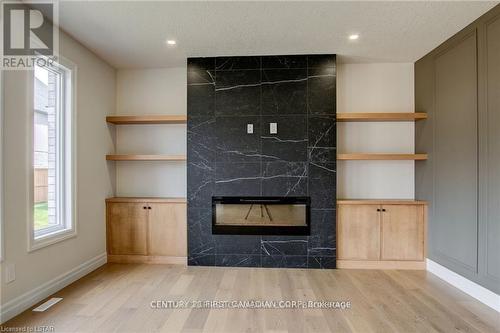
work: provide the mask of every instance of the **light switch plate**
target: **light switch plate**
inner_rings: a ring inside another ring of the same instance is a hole
[[[270,134],[277,134],[277,123],[270,123]]]
[[[253,124],[247,124],[247,134],[253,134]]]

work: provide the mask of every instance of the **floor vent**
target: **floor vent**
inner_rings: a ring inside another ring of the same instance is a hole
[[[43,303],[37,307],[32,310],[32,311],[37,312],[41,312],[45,311],[62,300],[64,298],[52,298],[47,301]]]

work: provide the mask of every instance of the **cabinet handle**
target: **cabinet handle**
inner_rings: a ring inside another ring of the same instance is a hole
[[[377,212],[380,212],[381,210],[382,209],[377,209]]]
[[[143,209],[147,209],[147,207],[145,206],[143,206]]]
[[[153,208],[149,207],[147,208],[150,210]]]
[[[386,209],[382,209],[383,212],[386,212]]]

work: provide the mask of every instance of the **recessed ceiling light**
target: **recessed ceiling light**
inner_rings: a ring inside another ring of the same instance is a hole
[[[174,40],[167,40],[166,44],[167,43],[169,45],[176,45],[176,41]]]
[[[355,40],[359,39],[359,34],[352,34],[348,36],[349,40]]]

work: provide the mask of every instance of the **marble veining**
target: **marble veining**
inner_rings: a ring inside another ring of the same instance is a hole
[[[313,162],[311,162],[311,165],[313,165],[317,167],[321,168],[329,172],[331,172],[335,173],[336,171],[336,170],[328,168],[327,166],[318,164]]]
[[[336,77],[332,74],[326,74],[322,75],[316,75],[308,76],[304,78],[300,79],[283,80],[275,81],[265,81],[257,83],[251,84],[243,84],[225,87],[221,87],[214,89],[217,91],[222,91],[235,89],[249,87],[255,87],[263,85],[270,85],[288,83],[298,82],[302,82],[307,81],[307,80],[312,78],[331,77]],[[193,83],[189,85],[198,85],[215,84],[215,82],[207,82],[205,83]]]
[[[285,143],[288,142],[306,142],[309,140],[307,139],[301,139],[295,140],[285,139],[281,139],[278,137],[271,137],[261,136],[262,139],[265,139],[272,140]]]
[[[244,177],[229,179],[217,180],[216,183],[224,183],[237,181],[241,180],[258,179],[266,179],[285,178],[303,178],[306,176],[300,175],[291,175],[285,174],[283,175],[266,176],[248,177]]]
[[[206,266],[316,268],[335,268],[336,168],[336,55],[281,55],[275,56],[195,58],[188,58],[187,82],[188,128],[187,132],[188,158],[188,264]],[[212,235],[211,230],[212,216],[211,197],[225,195],[278,196],[311,196],[311,232],[310,236],[264,235]],[[277,122],[278,134],[270,134],[268,125]],[[253,124],[253,133],[247,133],[247,124]]]

